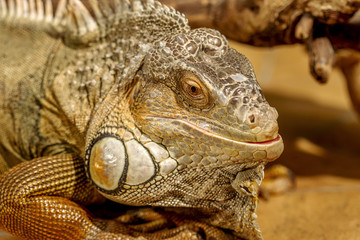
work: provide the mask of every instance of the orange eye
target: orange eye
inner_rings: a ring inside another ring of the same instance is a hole
[[[187,80],[185,84],[186,84],[186,90],[188,94],[194,96],[194,97],[198,97],[203,94],[203,90],[202,92],[200,85],[195,82],[191,80]]]
[[[211,100],[207,88],[198,80],[196,76],[192,75],[187,75],[182,78],[180,82],[181,84],[181,91],[185,101],[191,106],[199,108],[205,108],[209,105]]]

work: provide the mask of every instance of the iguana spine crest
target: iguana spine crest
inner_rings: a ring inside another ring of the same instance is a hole
[[[167,16],[177,16],[177,20],[187,26],[188,21],[183,14],[156,1],[150,0],[135,0],[131,1],[125,0],[109,0],[101,1],[101,6],[97,0],[82,1],[78,0],[59,0],[56,5],[50,0],[0,0],[0,22],[4,22],[8,25],[23,26],[45,31],[51,35],[57,37],[62,37],[66,43],[72,43],[69,45],[87,45],[93,42],[97,42],[107,34],[108,30],[106,23],[110,18],[115,21],[129,13],[142,13],[145,11],[157,11],[161,12]]]

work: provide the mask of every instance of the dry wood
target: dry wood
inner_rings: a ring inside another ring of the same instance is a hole
[[[312,16],[310,14],[306,13],[301,17],[301,18],[299,22],[296,26],[295,31],[295,37],[300,40],[305,40],[309,38],[311,36],[313,28],[314,20]]]
[[[347,40],[343,34],[337,31],[337,24],[346,24],[360,6],[360,0],[255,0],[184,0],[180,1],[172,0],[161,0],[161,2],[174,7],[185,14],[193,27],[209,27],[218,29],[229,38],[246,43],[259,46],[272,46],[280,44],[292,44],[304,41],[295,37],[295,29],[299,21],[303,15],[310,16],[319,24],[312,30],[316,32],[319,28],[326,28],[328,33],[335,36],[329,36],[327,37],[337,39],[335,45],[339,42],[339,47],[342,46],[341,42]],[[355,43],[354,48],[359,49],[359,43]],[[310,25],[310,22],[304,25]]]
[[[330,76],[333,65],[334,59],[334,51],[332,47],[331,43],[327,37],[322,37],[311,40],[309,46],[310,70],[315,79],[322,83],[326,82]]]

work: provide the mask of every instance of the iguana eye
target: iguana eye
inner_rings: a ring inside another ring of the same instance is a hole
[[[203,93],[201,87],[197,83],[193,81],[188,79],[189,80],[185,80],[186,88],[187,93],[192,96],[195,97],[203,97]]]
[[[206,87],[200,82],[198,78],[192,75],[187,75],[182,78],[180,82],[181,82],[181,92],[183,96],[183,98],[187,103],[189,105],[193,107],[200,108],[204,108],[208,106],[210,102],[210,98],[209,93]]]

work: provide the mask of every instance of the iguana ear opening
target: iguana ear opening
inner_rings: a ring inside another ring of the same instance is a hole
[[[130,87],[126,90],[126,96],[129,100],[131,106],[133,102],[134,102],[139,95],[141,90],[142,85],[140,82],[143,75],[143,74],[142,70],[139,70],[134,77],[134,78],[131,84],[130,84],[126,87]]]
[[[140,80],[143,73],[142,70],[143,64],[144,66],[145,58],[146,54],[141,54],[137,56],[131,61],[133,61],[132,68],[128,70],[128,71],[123,77],[119,77],[119,88],[121,89],[125,89],[125,93],[128,98],[129,95],[132,91],[134,87],[139,81]]]

